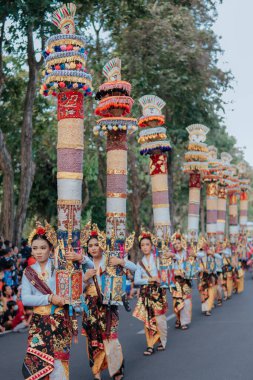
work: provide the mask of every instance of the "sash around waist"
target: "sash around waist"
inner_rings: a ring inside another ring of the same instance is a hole
[[[41,306],[37,306],[33,308],[33,312],[40,315],[50,315],[51,313],[52,306],[51,304],[49,305]],[[57,307],[54,312],[54,314],[57,314],[62,313],[63,309],[63,307]]]

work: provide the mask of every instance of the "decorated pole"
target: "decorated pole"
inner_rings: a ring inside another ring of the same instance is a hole
[[[44,54],[46,66],[44,83],[41,89],[41,93],[46,96],[51,95],[56,96],[58,101],[57,111],[58,121],[57,153],[58,227],[57,233],[59,250],[56,256],[56,266],[57,270],[56,277],[57,294],[69,296],[72,303],[77,302],[82,291],[82,280],[81,271],[75,270],[75,266],[65,260],[65,253],[73,251],[81,254],[80,241],[80,226],[82,195],[84,132],[84,110],[83,106],[84,96],[91,96],[91,83],[92,79],[86,68],[87,53],[85,49],[85,39],[81,36],[75,34],[74,18],[76,6],[71,3],[63,6],[54,12],[52,21],[61,30],[61,34],[54,35],[47,40]]]
[[[183,168],[184,172],[190,174],[189,183],[189,197],[188,220],[188,240],[196,242],[198,241],[199,227],[200,193],[201,189],[201,174],[208,170],[208,151],[206,143],[205,145],[206,136],[210,128],[200,124],[194,124],[187,127],[186,129],[189,134],[189,138],[188,151],[185,155],[185,160]]]
[[[100,86],[95,98],[100,101],[95,111],[97,115],[102,117],[94,128],[94,134],[107,137],[106,149],[107,153],[107,171],[106,234],[109,248],[106,256],[108,260],[110,255],[115,255],[120,257],[124,256],[124,251],[126,240],[126,212],[127,190],[127,134],[134,132],[137,128],[137,119],[126,117],[131,111],[134,100],[130,97],[131,89],[131,83],[121,80],[121,60],[118,58],[114,58],[107,63],[103,69],[103,73],[107,80],[105,83]],[[101,285],[104,292],[104,303],[121,304],[121,299],[124,292],[124,278],[121,267],[114,271],[107,266],[108,270],[104,278],[104,283]]]
[[[237,171],[235,166],[231,166],[231,174],[228,178],[228,187],[229,209],[229,237],[230,243],[235,245],[237,241],[239,236],[238,203],[238,194],[240,193],[240,189],[238,177],[237,178],[236,173]]]
[[[220,174],[220,177],[218,185],[218,201],[217,206],[218,210],[217,217],[217,242],[223,243],[225,236],[226,217],[227,203],[227,189],[226,191],[227,185],[228,185],[226,180],[230,174],[229,170],[231,159],[232,161],[232,157],[229,153],[223,152],[221,154],[221,160],[222,170]]]
[[[218,170],[220,169],[220,164],[217,158],[217,148],[213,146],[208,146],[208,170],[205,174],[203,179],[206,184],[206,230],[209,241],[213,244],[215,244],[216,240],[217,227],[218,213],[218,181],[220,177]]]
[[[171,149],[169,141],[167,139],[166,132],[166,128],[163,126],[165,122],[165,118],[161,111],[165,104],[163,100],[154,95],[146,95],[138,99],[142,107],[143,114],[140,118],[138,124],[141,129],[138,141],[141,145],[140,152],[143,155],[150,155],[150,172],[152,192],[152,203],[154,222],[155,232],[157,237],[163,240],[167,240],[171,232],[171,227],[169,203],[168,174],[167,157],[166,152]]]
[[[246,178],[245,174],[247,169],[245,162],[240,162],[237,167],[239,173],[240,195],[240,208],[239,227],[240,229],[239,234],[238,249],[237,247],[238,254],[241,260],[245,262],[247,261],[247,235],[248,213],[248,191],[250,187],[250,180]]]
[[[240,227],[240,232],[246,232],[248,220],[248,193],[250,180],[244,177],[247,170],[246,165],[244,162],[240,162],[237,166],[239,174],[240,192],[240,217],[239,221]]]

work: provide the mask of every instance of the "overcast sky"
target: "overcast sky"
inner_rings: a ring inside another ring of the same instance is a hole
[[[253,167],[253,39],[253,0],[223,0],[223,4],[218,7],[219,16],[214,26],[214,31],[222,37],[220,41],[221,46],[225,54],[221,57],[219,65],[223,68],[230,68],[235,77],[234,90],[227,92],[224,96],[225,101],[233,101],[233,103],[227,104],[225,110],[226,110],[225,121],[229,133],[235,136],[240,147],[245,147],[245,158]]]

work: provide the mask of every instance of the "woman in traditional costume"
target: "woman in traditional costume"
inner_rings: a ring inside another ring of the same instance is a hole
[[[187,330],[191,322],[192,314],[192,293],[191,284],[190,280],[186,278],[185,273],[186,269],[186,265],[188,257],[187,253],[184,247],[186,248],[186,242],[183,236],[179,233],[175,233],[172,237],[172,243],[175,251],[174,258],[174,266],[175,286],[172,291],[174,311],[177,319],[176,320],[175,327],[179,329],[180,328],[183,330]]]
[[[137,269],[135,273],[134,284],[140,286],[140,295],[134,311],[133,316],[145,323],[144,324],[147,344],[147,348],[144,352],[145,357],[153,354],[155,345],[158,344],[157,349],[159,351],[165,350],[167,339],[167,328],[166,313],[168,310],[168,306],[166,296],[166,289],[160,287],[160,280],[158,276],[158,271],[155,258],[152,252],[152,235],[148,232],[142,232],[139,238],[139,245],[144,257],[137,265]]]
[[[87,242],[88,255],[92,258],[94,265],[94,269],[90,269],[85,272],[84,277],[86,292],[86,301],[89,312],[83,314],[83,333],[87,338],[87,344],[90,366],[93,372],[94,380],[101,380],[102,371],[108,368],[110,376],[116,380],[120,380],[124,378],[124,363],[121,345],[118,339],[119,317],[118,306],[114,305],[109,306],[103,304],[103,297],[101,292],[102,280],[102,276],[105,271],[106,264],[104,255],[99,243],[99,231],[96,225],[92,225],[95,226],[90,232]],[[134,272],[136,268],[135,264],[127,260],[114,257],[110,257],[109,265],[115,267],[119,265],[127,270]]]
[[[68,300],[55,294],[56,292],[55,269],[53,261],[49,258],[53,248],[51,237],[47,230],[40,225],[34,230],[30,236],[29,243],[32,248],[32,255],[36,258],[36,263],[26,268],[23,275],[22,282],[22,301],[25,306],[33,306],[33,315],[30,326],[28,338],[28,346],[23,365],[23,375],[25,379],[33,380],[37,379],[54,380],[69,380],[69,360],[71,343],[74,327],[68,313]],[[76,253],[66,254],[66,260],[76,261],[80,259],[80,254]],[[84,257],[83,264],[87,261]]]
[[[225,301],[231,298],[233,290],[233,275],[232,256],[231,249],[227,246],[223,251],[223,281],[224,299]]]
[[[223,260],[222,255],[220,251],[220,247],[218,245],[217,250],[219,251],[214,254],[215,266],[216,273],[217,279],[217,304],[218,306],[222,306],[223,292],[223,272],[222,274]]]

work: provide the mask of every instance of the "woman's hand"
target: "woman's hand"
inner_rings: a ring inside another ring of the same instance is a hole
[[[172,252],[166,251],[168,252],[164,252],[162,256],[164,256],[162,257],[166,259],[173,258],[174,254]]]
[[[90,279],[95,276],[97,272],[96,269],[89,269],[85,272],[84,277],[84,282],[86,282]]]
[[[63,306],[67,303],[68,303],[67,300],[63,299],[65,298],[57,295],[53,295],[51,299],[51,303],[56,306],[62,307]]]
[[[82,261],[83,258],[82,255],[73,251],[72,252],[66,253],[66,255],[65,256],[67,260],[72,261]]]
[[[114,266],[121,265],[119,266],[125,267],[125,263],[124,259],[122,259],[114,257],[110,257],[109,264],[110,266]]]
[[[160,278],[158,276],[154,276],[150,278],[149,281],[149,282],[153,282],[160,283]]]

